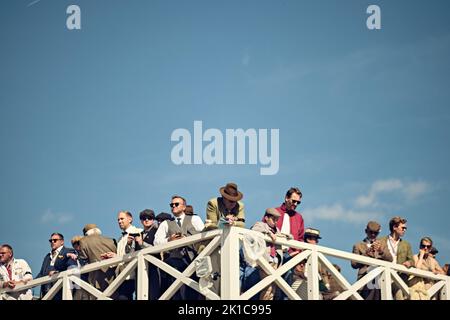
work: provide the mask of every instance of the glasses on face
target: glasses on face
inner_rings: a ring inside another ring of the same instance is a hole
[[[299,200],[291,200],[291,201],[294,205],[298,205],[302,202]]]
[[[229,204],[230,205],[234,205],[238,202],[236,201],[229,200],[224,198],[224,200],[223,198],[224,202]]]
[[[63,239],[49,239],[50,244],[51,243],[54,243]]]
[[[152,218],[148,217],[144,217],[140,219],[142,220],[140,221],[149,221],[154,220]]]
[[[422,244],[421,243],[420,248],[429,248],[427,249],[431,248],[431,245],[426,245]]]
[[[368,231],[368,232],[373,235],[377,235],[381,232],[375,231]]]
[[[177,202],[175,203],[170,203],[170,207],[172,208],[177,207],[181,204]]]

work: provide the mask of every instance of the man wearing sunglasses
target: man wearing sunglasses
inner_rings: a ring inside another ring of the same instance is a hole
[[[407,230],[407,225],[406,227],[407,219],[397,216],[391,219],[389,223],[390,235],[380,238],[380,242],[381,242],[387,246],[393,258],[393,262],[399,264],[403,265],[408,268],[414,267],[414,261],[411,247],[410,243],[402,238]],[[393,282],[393,292],[395,300],[404,300],[403,291]],[[408,275],[404,274],[400,274],[400,276],[406,283]]]
[[[281,233],[289,235],[290,234],[292,235],[294,240],[303,241],[304,237],[304,221],[302,215],[295,210],[301,202],[302,194],[299,188],[295,187],[291,187],[286,193],[284,203],[279,207],[275,209],[280,213],[280,217],[277,223],[277,227],[281,230]],[[290,258],[299,252],[299,250],[290,248],[289,250],[289,254],[286,258]],[[285,259],[284,264],[287,260]]]
[[[393,258],[386,244],[378,240],[377,237],[381,230],[380,224],[375,221],[369,221],[365,230],[366,237],[362,242],[356,243],[353,247],[353,253],[373,258],[392,262]],[[363,287],[359,292],[363,299],[368,300],[381,300],[381,291],[377,286],[378,278],[377,278],[372,281],[372,283]],[[359,269],[358,272],[357,279],[359,280],[369,272],[370,266],[353,261],[352,260],[351,265],[354,269]]]
[[[175,220],[164,220],[159,226],[155,234],[154,245],[161,245],[173,241],[201,232],[204,228],[204,224],[200,217],[196,215],[185,215],[186,204],[186,200],[182,197],[178,195],[173,195],[169,205]],[[181,272],[194,260],[195,253],[192,246],[188,246],[186,247],[170,250],[169,255],[165,262],[176,269]],[[197,293],[191,288],[183,285],[173,296],[173,300],[192,300],[198,297]],[[161,293],[164,293],[167,289],[175,280],[173,277],[165,273],[161,273]]]
[[[37,277],[51,276],[59,272],[65,271],[70,268],[77,268],[77,261],[72,259],[70,254],[77,254],[74,250],[64,247],[64,236],[59,233],[53,233],[49,240],[51,251],[44,258],[41,269]],[[55,283],[49,283],[41,286],[41,299],[47,293],[54,284]],[[60,291],[54,296],[53,300],[62,300],[62,292]]]
[[[135,238],[136,244],[135,250],[139,250],[150,247],[154,245],[154,240],[156,232],[158,227],[155,218],[155,214],[153,210],[149,209],[145,209],[139,215],[141,223],[144,229],[139,236]],[[155,300],[159,298],[160,292],[160,275],[159,270],[154,264],[149,264],[148,268],[149,280],[149,300]],[[160,258],[160,254],[155,254],[155,258]]]

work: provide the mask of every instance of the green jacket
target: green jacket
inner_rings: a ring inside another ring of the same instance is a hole
[[[206,212],[206,219],[211,220],[212,225],[218,226],[220,218],[224,218],[226,214],[226,209],[221,197],[217,198],[214,198],[208,201]],[[235,226],[245,228],[245,219],[244,204],[239,200],[236,206],[230,213],[236,216],[239,219],[236,222]]]
[[[412,250],[410,243],[406,240],[400,239],[400,241],[398,245],[397,254],[397,259],[396,263],[398,264],[402,264],[407,261],[409,261],[412,267],[415,265],[414,262]],[[388,244],[388,236],[384,236],[379,239],[384,244],[389,247]]]

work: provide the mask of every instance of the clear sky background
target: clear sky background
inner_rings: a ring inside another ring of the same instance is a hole
[[[311,0],[172,1],[2,0],[0,4],[0,203],[1,223],[0,242],[14,246],[16,257],[27,259],[35,276],[49,247],[48,240],[52,232],[62,232],[68,241],[88,223],[95,223],[109,236],[118,238],[117,211],[126,209],[136,215],[145,208],[168,212],[171,194],[183,194],[204,219],[207,200],[219,195],[218,189],[230,181],[236,182],[243,193],[248,227],[261,218],[266,208],[280,205],[289,186],[298,186],[304,194],[300,208],[306,225],[321,229],[323,245],[351,252],[354,243],[363,239],[366,221],[378,220],[387,235],[389,218],[396,215],[407,217],[409,227],[405,237],[417,252],[420,237],[429,235],[434,239],[441,265],[450,262],[449,212],[450,64],[450,5],[449,1]],[[194,120],[202,120],[204,128],[233,129],[280,129],[280,170],[275,176],[260,176],[259,165],[174,165],[170,159],[172,131],[178,128],[193,130]],[[69,31],[66,27],[66,9],[72,3],[81,7],[82,30]],[[381,6],[382,30],[371,31],[366,28],[367,7],[372,4]],[[342,260],[343,273],[353,280],[357,274]]]

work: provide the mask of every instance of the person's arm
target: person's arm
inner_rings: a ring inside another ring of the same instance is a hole
[[[419,254],[412,257],[414,262],[413,266],[419,269],[420,269],[423,263],[424,252],[425,251],[421,249]]]
[[[75,250],[69,249],[68,250],[65,255],[66,263],[66,265],[67,269],[78,267],[78,256]],[[67,254],[72,254],[76,255],[77,259],[73,259]]]
[[[444,270],[441,268],[439,264],[435,258],[431,258],[433,262],[432,263],[432,270],[433,268],[432,272],[436,274],[441,274],[445,275],[446,274]]]
[[[33,279],[32,272],[32,271],[28,263],[24,260],[22,262],[23,275],[22,280],[21,282],[25,284]]]
[[[407,254],[406,261],[402,264],[405,265],[407,267],[413,267],[415,263],[413,256],[411,247],[409,243],[407,245]]]
[[[380,242],[381,246],[379,253],[379,259],[384,260],[390,262],[394,261],[393,260],[392,254],[390,252],[387,246]]]
[[[359,263],[355,261],[351,261],[351,265],[353,269],[359,269],[365,266],[364,265],[364,264]],[[362,255],[364,254],[358,249],[358,248],[356,244],[353,247],[352,252],[353,254]]]
[[[152,246],[152,245],[144,241],[143,241],[141,245],[139,246],[142,248],[147,248]]]
[[[304,236],[304,221],[301,215],[300,216],[300,224],[298,232],[298,241],[299,241],[303,242]],[[286,214],[285,219],[290,217],[289,216],[289,215]]]
[[[264,222],[258,221],[251,227],[251,230],[263,233],[268,235],[269,233],[267,228],[266,227]]]
[[[236,216],[237,220],[234,222],[234,226],[238,227],[245,228],[245,215],[244,204],[241,202],[239,202],[239,209],[237,217]]]
[[[89,264],[89,260],[87,252],[87,250],[86,246],[83,241],[80,241],[80,251],[78,257],[79,260],[81,265],[84,265]]]
[[[206,211],[206,219],[209,220],[210,220],[211,225],[217,226],[218,224],[218,218],[217,211],[218,209],[214,204],[212,200],[210,200],[209,202],[208,200]]]
[[[156,234],[155,232],[154,244],[155,246],[165,244],[168,242],[168,238],[167,235],[168,231],[168,227],[167,220],[164,220],[158,228]]]
[[[41,266],[41,268],[39,272],[36,277],[37,278],[39,278],[47,275],[48,274],[44,274],[45,264],[47,259],[47,255],[45,258],[44,256],[44,260]]]
[[[197,232],[200,232],[204,230],[204,224],[202,220],[199,216],[194,215],[193,217],[192,215],[192,219],[191,221],[194,228]]]

